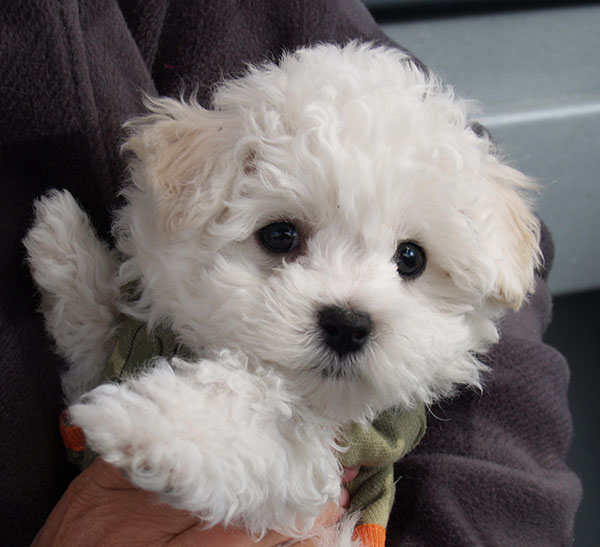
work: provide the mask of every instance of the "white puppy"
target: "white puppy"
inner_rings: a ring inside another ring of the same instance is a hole
[[[150,101],[150,114],[127,123],[132,184],[123,191],[127,203],[118,213],[114,229],[118,251],[112,252],[97,240],[88,220],[68,192],[55,192],[37,202],[35,224],[25,240],[33,275],[41,290],[47,328],[70,365],[62,379],[73,422],[83,428],[92,449],[123,470],[137,486],[160,493],[170,504],[196,512],[209,523],[239,524],[258,535],[268,529],[303,535],[324,503],[339,497],[341,469],[336,456],[336,435],[348,422],[366,422],[389,407],[409,408],[451,394],[458,385],[479,386],[483,366],[477,358],[499,339],[495,323],[507,307],[518,308],[532,289],[539,258],[538,223],[522,193],[534,186],[524,175],[502,163],[489,140],[470,129],[468,105],[397,50],[354,44],[342,47],[324,45],[285,55],[280,63],[250,69],[244,77],[223,83],[215,92],[211,111],[196,103],[164,98]],[[99,385],[120,312],[143,321],[149,326],[167,325],[196,358],[157,359],[152,369],[120,383]],[[139,293],[134,301],[120,297],[124,287],[134,286]]]

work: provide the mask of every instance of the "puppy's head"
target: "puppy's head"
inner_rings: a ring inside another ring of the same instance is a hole
[[[339,421],[357,419],[384,408],[431,400],[450,393],[457,384],[477,385],[482,367],[476,357],[498,339],[494,322],[506,307],[518,308],[534,286],[534,269],[539,261],[538,223],[522,193],[533,186],[525,176],[500,162],[489,141],[473,132],[468,123],[468,106],[398,51],[353,44],[343,47],[321,46],[286,55],[280,63],[251,69],[243,78],[225,83],[217,91],[210,111],[193,102],[154,99],[148,115],[131,123],[126,149],[132,152],[132,186],[126,192],[128,202],[119,219],[119,245],[126,258],[122,270],[123,282],[139,281],[143,292],[130,311],[153,323],[168,320],[190,348],[197,351],[242,350],[252,362],[277,369],[312,408]]]

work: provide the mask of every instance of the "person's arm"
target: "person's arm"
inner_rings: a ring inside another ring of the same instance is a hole
[[[422,443],[396,467],[397,483],[396,501],[389,528],[390,547],[405,545],[499,546],[520,545],[545,547],[571,545],[575,513],[581,498],[580,481],[566,463],[571,438],[572,426],[567,399],[569,373],[567,364],[561,354],[541,341],[551,317],[551,299],[545,280],[552,258],[552,244],[547,230],[543,230],[542,247],[546,261],[546,270],[538,279],[536,292],[524,308],[507,316],[502,325],[500,342],[486,358],[491,368],[481,392],[468,393],[431,409],[428,418],[428,430]]]
[[[152,12],[149,6],[138,6],[130,13],[124,5],[124,16],[149,69],[159,95],[197,94],[202,104],[207,107],[215,85],[227,77],[239,75],[248,65],[276,59],[285,51],[292,51],[300,47],[323,42],[344,44],[352,40],[375,42],[401,48],[390,40],[372,18],[364,5],[359,0],[263,0],[244,2],[229,0],[207,3],[190,2],[186,0],[170,0],[164,10]],[[154,41],[149,40],[149,27],[160,31]]]
[[[158,502],[155,494],[143,491],[133,486],[116,468],[98,458],[71,483],[33,542],[32,547],[98,547],[102,546],[121,547],[224,547],[273,547],[290,539],[274,532],[269,532],[258,541],[248,536],[243,530],[219,526],[205,528],[202,521],[192,514]],[[335,522],[341,517],[348,502],[348,492],[343,488],[339,504],[331,503],[325,506],[317,523],[326,526]],[[358,471],[352,468],[345,473],[344,481],[355,477]],[[305,541],[301,546],[310,547],[310,541]]]
[[[35,538],[32,547],[78,547],[83,545],[91,547],[103,545],[161,547],[168,545],[175,547],[191,546],[218,547],[225,545],[240,547],[253,544],[243,532],[216,527],[204,530],[201,521],[190,514],[157,502],[153,494],[137,489],[126,480],[118,470],[98,458],[72,482]],[[286,539],[276,534],[270,533],[255,545],[262,547],[272,547]]]

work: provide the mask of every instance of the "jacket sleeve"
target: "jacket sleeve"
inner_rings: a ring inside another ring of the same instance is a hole
[[[236,0],[221,0],[217,2],[190,2],[186,0],[173,0],[169,2],[137,0],[124,6],[124,13],[133,36],[153,77],[158,93],[162,95],[175,95],[196,92],[202,104],[208,104],[214,84],[226,77],[238,75],[248,64],[278,58],[282,53],[309,44],[321,42],[345,43],[353,39],[391,44],[389,39],[376,24],[364,6],[358,0],[251,0],[243,2]],[[152,41],[148,40],[150,28],[157,32]],[[148,3],[157,3],[156,9],[148,9]]]
[[[572,545],[575,513],[581,498],[581,484],[566,462],[572,431],[572,424],[567,402],[568,368],[564,358],[556,351],[543,343],[542,338],[551,317],[551,300],[545,280],[552,256],[552,242],[545,228],[541,239],[547,268],[538,278],[536,292],[523,309],[506,317],[501,330],[501,340],[488,357],[490,368],[482,393],[465,393],[432,409],[428,418],[428,430],[421,444],[398,465],[396,502],[388,531],[391,546],[409,545],[496,546],[515,545],[547,547]]]

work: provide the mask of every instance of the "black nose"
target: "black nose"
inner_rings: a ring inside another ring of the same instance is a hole
[[[364,312],[332,306],[321,309],[318,315],[318,323],[323,333],[325,343],[341,357],[347,354],[360,350],[364,345],[370,336],[373,326],[370,316]]]

